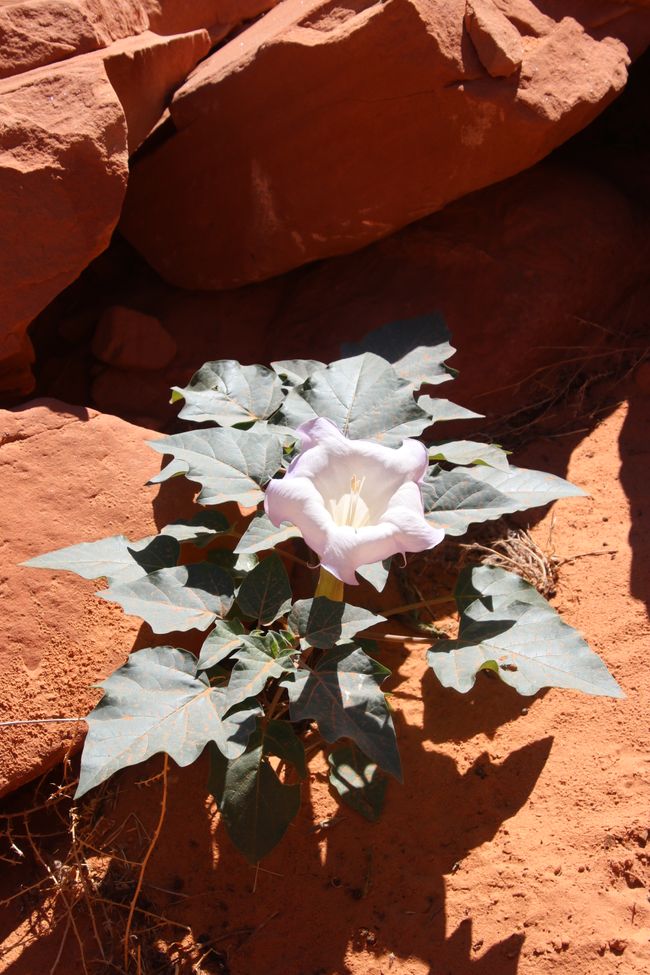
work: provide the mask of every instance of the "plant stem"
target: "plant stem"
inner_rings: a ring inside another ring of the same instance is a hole
[[[284,692],[284,687],[278,684],[276,688],[274,696],[269,706],[268,711],[266,715],[266,721],[270,721],[273,717],[276,709],[281,697]]]
[[[425,643],[431,646],[434,641],[434,637],[425,637],[408,634],[376,634],[371,630],[364,632],[363,636],[380,643],[382,642],[417,643]]]
[[[333,601],[344,601],[344,583],[335,577],[323,568],[321,568],[315,596],[324,596]]]
[[[388,617],[418,609],[425,608],[431,605],[440,605],[448,603],[452,603],[455,601],[453,595],[442,596],[429,599],[399,606],[382,612],[383,616]]]

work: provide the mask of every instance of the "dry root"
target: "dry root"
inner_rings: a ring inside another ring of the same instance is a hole
[[[0,947],[0,963],[9,966],[39,939],[52,938],[51,966],[42,975],[62,975],[74,969],[85,975],[173,975],[187,972],[222,973],[227,971],[226,956],[205,943],[195,941],[191,928],[158,913],[146,895],[145,868],[155,846],[164,814],[165,771],[139,784],[155,793],[158,807],[157,823],[147,828],[133,812],[120,823],[114,817],[120,787],[107,782],[76,804],[72,797],[77,784],[68,759],[63,763],[62,782],[52,791],[45,792],[45,777],[34,789],[29,808],[0,813],[0,836],[4,837],[0,857],[15,879],[14,888],[0,903],[5,917],[12,911],[17,920],[13,930]],[[140,852],[134,861],[124,853],[135,849]]]
[[[559,559],[551,552],[542,550],[526,530],[512,527],[505,529],[505,535],[501,534],[486,541],[476,541],[458,546],[461,551],[460,567],[466,564],[481,564],[495,566],[519,575],[533,586],[545,597],[552,597],[555,593],[558,577]]]

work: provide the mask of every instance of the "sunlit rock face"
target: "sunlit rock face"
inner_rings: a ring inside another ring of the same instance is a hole
[[[273,5],[274,0],[114,0],[5,0],[0,5],[0,312],[0,394],[23,395],[33,389],[32,350],[26,331],[32,319],[107,247],[120,214],[128,179],[129,159],[159,121],[173,93],[216,40],[240,23]]]
[[[174,95],[169,136],[133,167],[121,230],[166,280],[186,288],[221,289],[272,276],[309,261],[358,249],[470,192],[528,168],[595,117],[624,87],[630,57],[650,35],[649,12],[610,4],[477,0],[340,0],[287,0],[201,63]]]

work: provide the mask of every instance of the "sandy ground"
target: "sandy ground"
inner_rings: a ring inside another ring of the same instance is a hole
[[[557,690],[526,700],[486,674],[466,697],[440,688],[425,666],[422,647],[384,646],[381,659],[394,671],[390,683],[406,784],[390,783],[383,819],[373,826],[339,806],[328,790],[323,757],[313,758],[303,809],[283,842],[256,873],[234,851],[205,795],[206,764],[170,772],[167,814],[142,888],[147,909],[190,927],[195,942],[214,945],[201,962],[183,952],[188,941],[182,929],[153,929],[163,956],[143,955],[142,971],[229,973],[233,975],[518,975],[640,973],[650,972],[650,819],[649,750],[650,630],[646,608],[650,591],[650,539],[643,523],[650,520],[649,396],[636,391],[592,431],[538,441],[516,456],[518,463],[564,474],[590,492],[591,498],[561,502],[531,530],[545,546],[553,518],[552,545],[563,560],[555,605],[601,654],[628,696],[621,702]],[[3,911],[4,958],[0,970],[16,975],[55,971],[67,975],[83,972],[75,937],[70,929],[59,955],[66,924],[35,939],[30,934],[40,904],[25,898]],[[159,814],[160,781],[137,789],[132,783],[160,769],[160,759],[124,777],[116,800],[104,813],[118,824],[130,817],[135,826],[125,832],[123,856],[140,859]],[[89,929],[79,926],[90,972],[118,971],[99,962]],[[3,892],[15,888],[20,879],[16,868],[4,871]]]

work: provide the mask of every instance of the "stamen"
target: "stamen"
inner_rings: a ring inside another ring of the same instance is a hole
[[[358,504],[361,490],[365,481],[365,476],[359,479],[355,473],[351,479],[351,484],[350,501],[345,524],[351,526],[355,526]]]
[[[351,478],[349,491],[336,500],[332,499],[329,502],[329,507],[336,525],[353,527],[355,531],[369,522],[369,512],[366,504],[361,496],[361,492],[365,482],[365,476],[360,478],[355,473]]]

